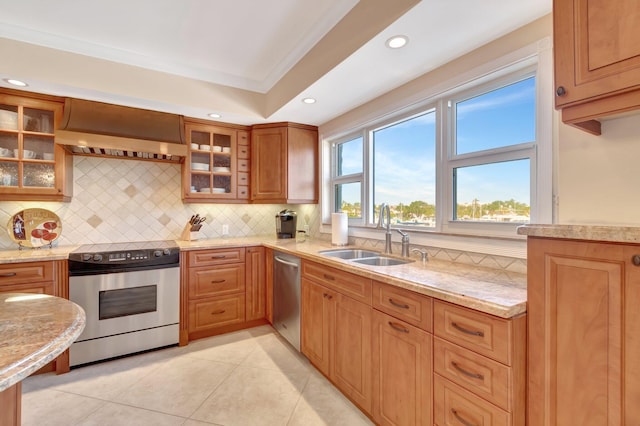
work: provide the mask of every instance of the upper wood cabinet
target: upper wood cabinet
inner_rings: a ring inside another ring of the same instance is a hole
[[[3,200],[46,201],[70,201],[73,187],[72,166],[72,158],[63,148],[55,143],[54,131],[58,126],[62,117],[63,102],[50,97],[40,98],[25,96],[4,89],[0,93],[0,196]]]
[[[182,198],[184,202],[196,202],[247,203],[249,199],[249,138],[246,130],[209,123],[205,121],[190,121],[185,123],[185,130],[188,147],[188,154],[182,166],[183,173],[182,184]]]
[[[556,108],[562,109],[562,121],[594,134],[600,135],[600,124],[598,118],[633,110],[640,109],[640,32],[638,26],[640,19],[640,3],[635,0],[554,0],[554,37]]]
[[[640,312],[637,308],[640,295],[640,245],[574,241],[529,237],[528,242],[528,385],[527,424],[532,426],[575,425],[637,425],[640,418],[640,338]]]
[[[251,138],[251,201],[259,203],[287,203],[291,204],[318,203],[318,136],[317,127],[291,123],[274,123],[253,126]]]

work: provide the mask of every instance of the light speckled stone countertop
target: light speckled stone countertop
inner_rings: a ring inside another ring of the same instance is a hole
[[[189,250],[249,245],[261,245],[319,263],[397,286],[504,318],[510,318],[526,311],[527,294],[526,289],[526,275],[479,267],[431,259],[425,264],[413,257],[416,262],[391,266],[372,266],[355,263],[351,261],[317,254],[320,250],[334,249],[329,242],[310,240],[298,244],[294,239],[280,240],[270,237],[254,237],[222,240],[215,239],[190,242],[178,241],[179,246],[184,250]],[[354,246],[338,247],[349,248]]]
[[[35,371],[50,362],[70,346],[81,333],[85,325],[85,311],[77,305],[65,299],[47,295],[20,293],[0,293],[0,392],[22,380]]]
[[[627,243],[640,243],[640,227],[601,226],[587,225],[562,225],[540,224],[531,224],[518,227],[516,232],[520,235],[525,235],[533,237],[537,237],[599,241]]]
[[[329,242],[311,239],[298,244],[294,239],[279,240],[272,236],[253,236],[227,239],[222,238],[191,241],[175,241],[182,251],[186,251],[229,247],[254,246],[262,245],[298,256],[302,258],[333,267],[397,286],[504,318],[510,318],[526,311],[526,275],[505,271],[431,259],[424,265],[415,257],[411,258],[417,261],[408,264],[389,266],[373,266],[358,264],[351,261],[320,255],[319,251],[333,248]],[[28,258],[20,257],[16,260],[0,251],[0,263],[9,262],[28,261]],[[63,247],[50,255],[65,258],[76,246],[65,251]],[[33,254],[31,260],[47,260],[44,250],[37,250],[43,253]],[[21,256],[23,252],[13,251]]]
[[[14,263],[38,261],[53,260],[63,260],[68,259],[69,253],[76,249],[79,246],[62,246],[64,247],[44,248],[34,249],[26,248],[22,250],[0,250],[0,264],[7,263]]]

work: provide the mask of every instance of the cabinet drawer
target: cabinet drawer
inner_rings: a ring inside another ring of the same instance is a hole
[[[218,297],[213,299],[189,302],[189,332],[195,332],[218,327],[245,322],[245,294],[237,294],[228,296]]]
[[[249,184],[249,174],[245,172],[240,172],[236,175],[238,175],[238,185],[241,186],[248,186]]]
[[[250,156],[249,146],[245,145],[238,145],[238,151],[237,153],[238,159],[248,159]]]
[[[411,291],[396,287],[373,280],[373,298],[372,303],[374,308],[407,322],[429,332],[432,332],[432,300],[430,297],[421,295]]]
[[[205,250],[193,251],[189,252],[189,266],[192,267],[206,266],[241,262],[245,261],[245,248],[232,248],[228,249]]]
[[[371,306],[371,297],[372,293],[371,280],[360,276],[322,265],[310,262],[302,261],[302,276],[306,278],[311,279],[345,295],[365,303]]]
[[[0,265],[0,286],[12,284],[20,284],[47,281],[53,281],[53,262],[25,262],[27,263],[11,264],[6,264]]]
[[[507,411],[511,411],[509,394],[512,388],[510,377],[510,368],[502,364],[445,341],[436,337],[434,341],[434,371],[449,380],[480,396]]]
[[[189,273],[189,298],[192,298],[216,296],[240,292],[244,292],[245,288],[245,264],[232,264],[230,265],[217,266],[213,268],[190,268]]]
[[[237,163],[238,167],[237,168],[239,172],[248,172],[250,171],[250,167],[249,160],[247,159],[238,159]]]
[[[434,301],[434,335],[508,365],[512,362],[510,349],[512,345],[511,321],[453,305],[439,301]]]
[[[237,191],[237,198],[240,199],[248,199],[249,197],[249,187],[247,186],[238,186]]]
[[[238,145],[248,145],[250,144],[249,133],[244,131],[238,131],[237,137],[237,141]]]
[[[508,412],[504,411],[443,378],[436,374],[434,376],[434,423],[441,426],[450,425],[477,425],[506,426],[511,425],[511,416]]]

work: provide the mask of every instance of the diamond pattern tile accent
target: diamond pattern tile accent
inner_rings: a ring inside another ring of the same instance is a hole
[[[86,222],[94,228],[97,228],[103,221],[101,218],[95,215],[92,215]]]

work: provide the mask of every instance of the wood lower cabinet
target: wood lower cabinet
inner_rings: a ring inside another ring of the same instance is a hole
[[[499,318],[470,309],[437,300],[434,303],[434,349],[433,353],[434,377],[434,422],[438,425],[513,425],[524,426],[526,418],[526,352],[527,316],[522,315],[509,319]]]
[[[640,422],[640,334],[640,314],[638,308],[640,297],[640,254],[640,245],[560,240],[528,237],[528,313],[529,319],[528,424],[532,426],[577,424],[584,425],[634,425]]]
[[[428,425],[432,424],[432,336],[427,332],[391,316],[374,310],[373,317],[373,337],[372,341],[373,365],[373,390],[374,396],[373,417],[379,425]]]
[[[266,323],[266,285],[264,251],[263,247],[234,247],[221,249],[198,250],[181,253],[181,261],[184,266],[182,274],[180,344],[185,345],[191,340],[210,336]]]
[[[562,121],[595,134],[600,134],[600,123],[595,119],[640,108],[640,34],[637,29],[640,18],[640,4],[635,0],[555,0],[553,3],[556,100],[556,108],[562,108]]]
[[[246,321],[266,318],[267,314],[266,309],[266,278],[265,247],[248,247],[246,250]]]
[[[0,264],[0,293],[25,293],[46,294],[68,299],[68,269],[66,260],[57,260],[53,261],[43,261]],[[54,361],[40,369],[37,373],[41,373],[54,371],[58,374],[64,373],[69,371],[69,358],[68,349],[60,355]]]
[[[274,123],[253,126],[251,136],[251,201],[259,203],[287,203],[291,204],[312,203],[318,203],[318,185],[319,179],[318,150],[318,136],[317,127],[291,123]]]
[[[313,275],[305,273],[310,265],[315,269],[323,266],[302,260],[302,303],[301,330],[301,350],[319,370],[325,374],[335,385],[367,414],[372,414],[371,324],[372,311],[371,306],[346,296],[334,289],[340,286],[340,281],[332,280],[333,288],[329,288],[314,280]],[[334,278],[341,272],[324,266],[327,276]]]

